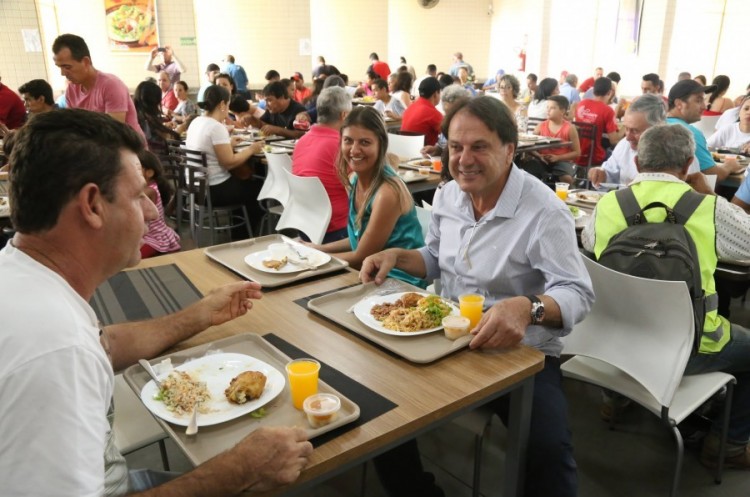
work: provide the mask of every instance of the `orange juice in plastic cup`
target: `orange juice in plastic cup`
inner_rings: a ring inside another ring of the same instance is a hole
[[[459,306],[460,314],[470,320],[470,330],[476,327],[482,316],[484,300],[485,300],[484,296],[477,294],[466,294],[459,296]]]
[[[440,172],[442,169],[442,162],[441,157],[431,157],[432,165],[434,171]]]
[[[555,191],[557,195],[560,199],[564,201],[567,200],[568,196],[569,184],[567,183],[561,182],[563,183],[555,183]]]
[[[320,363],[312,359],[305,358],[291,361],[286,366],[293,404],[296,409],[302,410],[304,400],[308,397],[317,393],[318,389],[318,380],[320,367]]]

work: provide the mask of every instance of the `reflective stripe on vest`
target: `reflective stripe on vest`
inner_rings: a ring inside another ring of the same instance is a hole
[[[713,276],[717,266],[715,219],[716,198],[708,194],[684,226],[695,244],[699,260],[701,276],[701,284],[705,297],[705,315],[704,326],[699,353],[715,353],[720,351],[730,339],[729,322],[718,314],[718,301]],[[594,252],[597,259],[608,245],[612,237],[621,232],[628,226],[613,191],[603,197],[597,204],[595,224],[595,241]],[[674,206],[685,191],[691,189],[687,184],[662,181],[644,181],[631,186],[639,205],[644,206],[654,201],[659,201],[670,207]],[[649,209],[644,217],[650,222],[664,222],[666,215],[664,209]]]

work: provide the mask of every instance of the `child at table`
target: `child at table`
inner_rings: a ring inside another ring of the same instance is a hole
[[[163,168],[158,158],[152,152],[144,151],[139,154],[143,175],[147,183],[146,194],[156,206],[159,214],[158,218],[149,222],[147,234],[144,236],[141,248],[141,255],[143,259],[181,250],[179,235],[166,224],[163,203],[164,198],[168,203],[172,195],[172,189],[170,184],[164,177]]]
[[[554,95],[547,98],[547,120],[538,124],[533,133],[537,135],[547,137],[558,138],[564,142],[571,142],[571,147],[562,147],[539,150],[538,152],[532,152],[532,155],[542,162],[546,167],[547,171],[560,181],[572,184],[576,166],[573,161],[580,156],[580,145],[577,130],[570,122],[564,119],[569,107],[568,99],[561,95]]]

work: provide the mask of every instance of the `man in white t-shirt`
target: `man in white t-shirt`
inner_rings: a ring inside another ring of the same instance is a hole
[[[627,110],[623,119],[625,131],[625,139],[618,142],[609,158],[599,167],[592,167],[587,174],[594,187],[598,187],[603,183],[627,185],[635,178],[638,172],[635,162],[640,135],[647,129],[656,125],[664,124],[666,120],[666,112],[660,96],[652,94],[644,94],[634,101]],[[689,173],[700,172],[699,164],[694,160],[689,169]]]
[[[198,302],[174,314],[159,319],[101,327],[88,303],[97,287],[115,273],[140,261],[140,244],[148,222],[159,214],[144,192],[146,185],[137,156],[143,146],[140,137],[129,127],[101,113],[74,109],[37,115],[16,136],[10,158],[14,166],[12,221],[17,234],[0,253],[0,314],[4,317],[0,340],[0,431],[0,478],[3,495],[34,495],[117,496],[149,487],[130,486],[126,464],[113,442],[111,420],[114,373],[142,358],[152,358],[177,343],[210,327],[246,314],[261,291],[257,283],[237,282],[214,290]],[[261,491],[296,479],[312,451],[304,430],[287,428],[259,429],[232,448],[182,476],[177,476],[151,495],[234,495],[246,489]]]

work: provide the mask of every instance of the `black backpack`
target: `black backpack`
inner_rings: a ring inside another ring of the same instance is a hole
[[[695,327],[695,336],[693,346],[693,354],[698,351],[704,326],[705,312],[705,301],[701,281],[699,258],[694,242],[684,226],[705,197],[691,190],[685,192],[672,209],[660,202],[653,202],[641,209],[630,187],[615,192],[616,198],[625,217],[628,227],[613,237],[600,256],[598,262],[604,266],[622,273],[645,278],[672,281],[686,281],[693,304]],[[667,215],[663,222],[649,223],[644,213],[651,208],[663,208]]]

